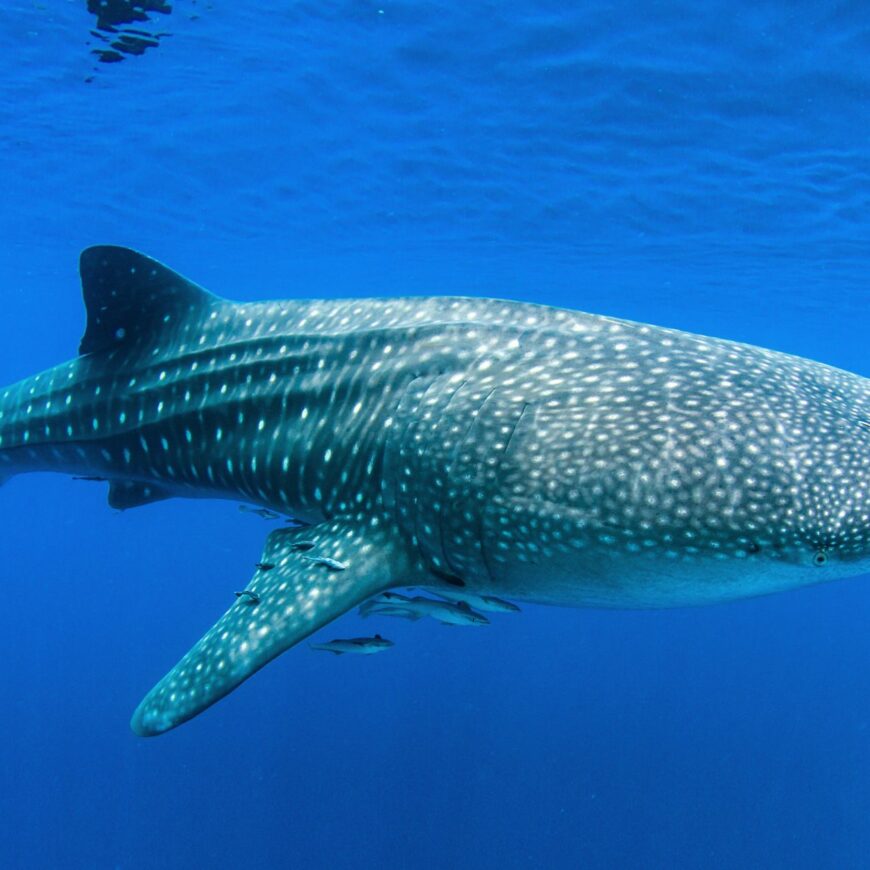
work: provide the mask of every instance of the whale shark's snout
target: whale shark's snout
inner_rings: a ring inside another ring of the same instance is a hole
[[[780,460],[788,465],[792,479],[793,506],[786,518],[785,531],[793,536],[793,559],[827,576],[849,576],[870,569],[870,381],[838,370],[816,366],[800,371],[801,376],[786,404],[794,413],[782,415],[777,435]]]
[[[800,462],[801,468],[797,473],[796,504],[797,527],[804,552],[798,555],[799,560],[823,571],[829,577],[850,576],[870,570],[870,442],[870,434],[863,428],[850,432],[843,426],[838,440],[822,444],[814,457],[809,456]]]

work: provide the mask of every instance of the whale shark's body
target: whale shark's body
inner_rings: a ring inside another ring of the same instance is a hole
[[[132,728],[142,735],[159,734],[196,715],[281,652],[369,597],[394,586],[464,587],[470,592],[579,606],[652,607],[719,602],[864,572],[870,563],[870,380],[819,364],[763,349],[610,318],[522,303],[480,299],[428,298],[236,303],[220,300],[154,261],[125,248],[96,247],[82,253],[81,272],[88,319],[78,358],[0,392],[0,476],[47,469],[107,478],[110,504],[122,509],[172,496],[231,497],[289,514],[311,525],[270,533],[257,572],[229,610],[145,698],[133,717]]]

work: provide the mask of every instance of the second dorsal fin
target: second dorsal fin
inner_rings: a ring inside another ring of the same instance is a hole
[[[167,322],[190,315],[216,301],[212,294],[156,261],[128,248],[113,246],[98,246],[85,249],[80,256],[80,270],[84,299],[87,311],[87,326],[79,348],[80,353],[87,354],[118,348],[127,342],[144,341],[153,337]]]

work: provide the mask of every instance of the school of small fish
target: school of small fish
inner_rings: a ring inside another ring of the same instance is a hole
[[[394,592],[383,592],[363,603],[359,608],[359,615],[364,618],[374,615],[397,617],[415,621],[427,616],[444,625],[465,626],[489,625],[491,621],[479,611],[507,613],[519,612],[520,608],[514,604],[492,596],[482,596],[457,590],[437,590],[438,599],[421,596],[411,597]],[[309,644],[311,649],[339,653],[371,654],[384,651],[395,644],[376,633],[373,637],[338,639],[322,644]],[[328,567],[325,560],[317,559],[318,563]]]

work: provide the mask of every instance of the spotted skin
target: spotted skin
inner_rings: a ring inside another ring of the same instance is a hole
[[[142,701],[132,717],[132,730],[143,736],[156,735],[187,720],[229,692],[274,657],[368,597],[393,584],[406,571],[401,550],[395,548],[389,532],[374,518],[357,525],[343,521],[322,522],[314,531],[317,545],[349,559],[348,570],[338,572],[307,562],[293,545],[301,531],[278,529],[268,536],[263,558],[276,566],[271,571],[256,571],[247,587],[222,617]]]
[[[0,478],[28,470],[54,470],[109,479],[111,504],[122,510],[172,496],[229,498],[300,519],[310,527],[274,531],[260,560],[276,568],[256,571],[245,595],[144,700],[132,722],[138,733],[157,734],[197,714],[283,650],[366,598],[392,586],[412,585],[568,605],[652,607],[718,602],[863,573],[870,560],[870,382],[861,377],[778,352],[600,316],[515,302],[451,298],[290,301],[237,304],[215,297],[155,261],[123,248],[97,247],[82,253],[81,268],[88,322],[79,357],[0,392]]]

